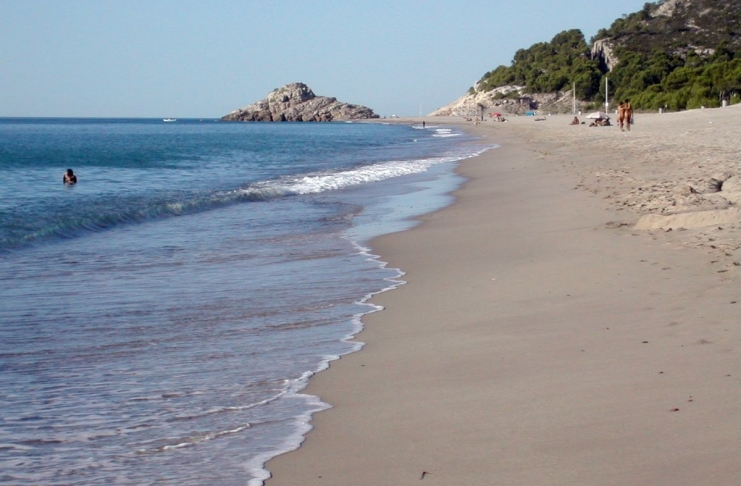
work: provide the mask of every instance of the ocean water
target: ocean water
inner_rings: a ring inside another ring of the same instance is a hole
[[[455,128],[355,123],[307,124],[244,124],[202,120],[24,119],[0,119],[0,278],[0,483],[21,485],[174,484],[260,485],[270,474],[262,466],[271,457],[299,446],[314,412],[331,406],[301,392],[310,376],[327,367],[328,362],[363,346],[352,339],[361,327],[361,316],[377,309],[366,302],[369,297],[400,284],[401,270],[388,268],[365,247],[371,237],[411,227],[410,218],[450,204],[448,193],[462,182],[453,172],[456,162],[490,149]],[[78,185],[62,185],[62,172],[69,167],[76,171]]]

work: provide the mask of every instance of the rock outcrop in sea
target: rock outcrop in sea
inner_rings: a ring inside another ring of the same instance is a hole
[[[291,83],[269,93],[266,98],[243,108],[236,110],[221,118],[225,121],[268,121],[322,122],[354,120],[380,118],[369,107],[341,102],[334,97],[318,96],[306,85],[302,83]]]

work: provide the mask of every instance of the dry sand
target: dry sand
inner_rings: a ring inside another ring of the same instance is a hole
[[[314,428],[300,449],[269,461],[269,486],[296,485],[735,485],[741,484],[741,355],[741,290],[739,286],[741,226],[736,210],[736,177],[741,176],[741,107],[670,114],[637,115],[630,134],[613,127],[568,126],[571,117],[554,116],[540,122],[521,116],[503,124],[488,121],[469,129],[503,145],[461,165],[460,172],[469,178],[452,206],[424,217],[418,228],[376,239],[371,246],[390,265],[405,270],[407,284],[373,299],[386,309],[365,317],[364,350],[344,357],[312,379],[306,391],[319,396],[334,407],[313,417]],[[428,124],[459,121],[427,119]]]

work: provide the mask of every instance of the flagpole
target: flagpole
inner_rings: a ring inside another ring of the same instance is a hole
[[[575,86],[575,82],[574,82],[572,87],[573,103],[572,114],[576,114],[576,105]]]
[[[609,113],[609,87],[608,82],[609,78],[607,76],[605,79],[605,88],[606,92],[605,101],[605,109],[606,113]]]

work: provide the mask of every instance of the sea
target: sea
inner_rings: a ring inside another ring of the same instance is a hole
[[[403,284],[403,269],[390,268],[367,247],[371,238],[413,227],[415,217],[451,204],[450,193],[464,181],[453,171],[459,162],[493,148],[453,126],[370,123],[229,123],[211,119],[144,119],[0,118],[0,393],[0,484],[17,485],[259,485],[270,476],[265,461],[300,446],[314,413],[332,406],[302,392],[310,376],[327,368],[329,362],[363,347],[354,337],[362,328],[362,316],[380,309],[368,302],[371,296]],[[78,177],[77,185],[63,185],[62,175],[70,167]]]

